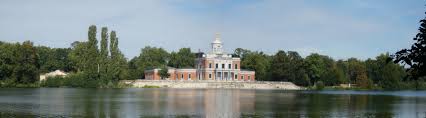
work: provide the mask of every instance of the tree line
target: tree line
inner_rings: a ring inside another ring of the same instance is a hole
[[[30,85],[36,85],[39,79],[39,75],[56,70],[60,70],[72,73],[64,79],[57,78],[48,80],[47,82],[48,86],[60,86],[83,87],[104,87],[113,86],[118,80],[129,78],[129,70],[127,64],[127,60],[118,48],[118,39],[116,31],[109,32],[107,27],[101,27],[101,35],[100,48],[98,48],[97,31],[96,26],[92,25],[89,28],[87,41],[76,41],[72,43],[70,48],[52,48],[44,46],[34,46],[31,41],[26,41],[22,43],[12,43],[0,42],[0,85],[3,87],[12,87]]]
[[[289,81],[302,86],[313,86],[319,83],[323,84],[326,86],[338,86],[341,84],[354,84],[360,88],[371,89],[375,88],[392,89],[399,89],[410,88],[414,78],[406,77],[407,73],[402,65],[397,64],[390,62],[391,56],[387,53],[381,54],[373,59],[362,60],[354,58],[335,60],[329,56],[313,53],[304,58],[294,51],[279,51],[273,55],[269,55],[262,52],[254,51],[255,52],[245,49],[237,48],[234,52],[235,56],[241,57],[241,68],[248,69],[256,71],[256,79],[264,81]]]

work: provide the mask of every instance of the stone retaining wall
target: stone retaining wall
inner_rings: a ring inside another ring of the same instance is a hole
[[[225,88],[246,89],[272,89],[293,90],[300,90],[305,89],[290,82],[280,82],[258,81],[253,82],[233,81],[205,81],[207,80],[199,81],[179,81],[157,80],[122,80],[121,82],[126,84],[130,84],[134,87],[138,87],[140,88],[146,86],[158,86],[164,88]]]

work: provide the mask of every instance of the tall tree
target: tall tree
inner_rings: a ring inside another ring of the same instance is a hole
[[[408,71],[410,75],[414,80],[418,80],[420,78],[426,78],[426,63],[425,65],[426,59],[426,18],[425,18],[421,20],[420,21],[419,33],[413,39],[415,42],[411,47],[410,49],[403,49],[399,51],[393,56],[394,58],[394,62],[397,63],[402,63],[409,66]]]
[[[108,68],[110,65],[108,55],[109,57],[108,44],[108,31],[107,27],[102,27],[101,32],[101,39],[99,60],[99,70],[100,78],[104,84],[111,80],[110,71],[109,72]]]
[[[120,79],[126,79],[130,77],[126,59],[119,49],[118,44],[119,43],[116,31],[111,31],[110,38],[110,51],[111,55],[110,70],[109,72],[114,81],[116,81]]]
[[[103,60],[107,59],[109,54],[108,49],[108,31],[107,27],[102,27],[101,34],[101,48],[100,53],[101,57]]]
[[[111,58],[117,58],[119,52],[118,45],[118,39],[116,35],[116,32],[115,31],[111,31],[110,42],[110,46],[109,46],[110,48]]]
[[[87,72],[90,78],[94,79],[98,79],[99,77],[99,67],[100,65],[98,57],[99,57],[98,43],[96,36],[97,32],[96,26],[94,25],[93,25],[89,27],[88,35],[88,39],[86,51],[83,53],[85,57],[85,65],[86,65],[83,71]]]

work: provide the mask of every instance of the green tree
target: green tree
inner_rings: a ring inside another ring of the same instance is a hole
[[[93,25],[89,27],[88,36],[88,41],[86,47],[87,45],[85,52],[83,53],[84,57],[84,61],[83,61],[85,65],[83,69],[83,71],[85,71],[91,79],[98,79],[99,77],[99,65],[100,67],[98,56],[99,58],[98,42],[96,36],[97,30],[95,25]]]
[[[162,79],[168,78],[170,75],[168,72],[168,68],[166,66],[162,66],[159,72],[159,75],[161,78]]]
[[[272,77],[271,79],[275,81],[289,81],[289,73],[292,73],[289,71],[291,71],[289,67],[290,63],[286,53],[285,51],[280,50],[274,55],[271,64],[271,71]]]
[[[396,63],[402,63],[409,66],[408,70],[409,74],[414,80],[418,80],[418,79],[423,77],[426,78],[426,63],[425,65],[426,59],[426,18],[425,18],[421,20],[420,21],[419,33],[413,39],[415,42],[411,47],[410,49],[403,49],[399,51],[394,55],[393,55],[395,64]]]
[[[251,52],[250,50],[240,48],[236,48],[234,51],[233,56],[242,58],[247,54]]]
[[[140,54],[135,60],[135,64],[137,68],[136,71],[138,71],[140,77],[138,78],[143,78],[145,69],[151,69],[155,68],[160,67],[167,64],[167,61],[169,56],[168,52],[161,48],[151,47],[147,46],[142,49]]]
[[[39,47],[34,47],[36,48],[39,60],[40,68],[39,71],[41,73],[45,73],[57,70],[62,70],[67,72],[71,71],[75,71],[76,70],[72,67],[74,66],[72,62],[69,57],[69,52],[70,54],[71,50],[70,48],[51,48],[44,46],[37,46]]]
[[[318,80],[323,79],[331,79],[326,76],[328,75],[333,75],[331,74],[334,67],[334,60],[327,56],[321,55],[315,53],[310,55],[305,58],[305,64],[306,72],[308,73],[311,83],[316,83]],[[326,80],[324,84],[329,85],[333,83],[335,81],[333,80]],[[334,77],[333,79],[335,79]]]
[[[34,47],[32,42],[28,41],[26,41],[21,44],[18,43],[14,44],[5,43],[1,45],[0,46],[0,80],[6,80],[8,85],[9,84],[16,84],[18,83],[25,84],[33,83],[39,80],[39,69],[40,68],[39,61],[36,48]],[[0,83],[1,84],[3,84],[3,82]]]
[[[38,58],[35,47],[34,47],[32,42],[28,41],[25,41],[21,46],[20,50],[19,48],[18,58],[17,58],[19,63],[18,63],[16,75],[15,75],[17,78],[19,83],[24,83],[24,84],[28,83],[32,83],[36,81],[38,81],[39,77],[38,78],[39,74],[38,69],[39,69]]]
[[[375,68],[371,67],[369,69],[373,70],[373,76],[376,78],[372,80],[379,84],[383,89],[392,90],[398,89],[402,86],[400,84],[402,80],[406,75],[406,72],[405,72],[403,67],[397,64],[389,62],[390,55],[388,53],[384,54],[381,54],[375,58],[377,59],[373,61],[373,62],[375,66],[373,67]]]
[[[364,88],[371,88],[373,84],[373,82],[372,80],[368,78],[367,71],[365,64],[361,61],[360,61],[355,58],[351,58],[349,59],[348,60],[348,73],[350,80],[350,82],[351,84],[356,83],[359,87]]]
[[[289,71],[289,80],[292,82],[299,81],[296,79],[302,79],[302,81],[304,81],[303,79],[306,73],[306,70],[304,68],[304,60],[297,52],[293,51],[288,51],[289,64],[288,67],[289,67],[291,71]]]
[[[70,60],[74,65],[73,69],[74,68],[77,72],[79,72],[83,71],[86,67],[87,54],[85,54],[86,52],[85,53],[88,43],[86,42],[82,42],[76,41],[71,44],[71,51],[68,56],[69,56]]]
[[[368,89],[372,88],[372,80],[368,79],[366,71],[359,71],[359,74],[358,72],[356,76],[355,80],[356,78],[356,83],[359,87],[363,88],[367,88]],[[366,69],[362,69],[360,70],[364,70]],[[361,67],[363,66],[358,66]]]
[[[170,55],[168,65],[173,67],[180,68],[194,67],[195,63],[195,54],[191,52],[191,49],[189,48],[182,48],[176,53],[172,52]]]
[[[339,84],[347,83],[349,82],[348,71],[348,65],[347,61],[342,60],[338,60],[336,63],[336,67],[338,72],[336,73],[339,73],[343,76],[340,78],[338,78]]]
[[[268,71],[270,67],[270,61],[269,57],[262,52],[251,52],[246,54],[245,54],[241,60],[241,68],[244,69],[254,70],[256,75],[256,80],[269,80],[269,75]]]
[[[107,27],[102,27],[101,32],[100,52],[99,59],[99,70],[100,78],[105,85],[108,81],[110,81],[112,77],[111,77],[110,73],[114,71],[112,71],[108,70],[110,65],[109,57],[108,44],[108,31]]]
[[[272,58],[271,66],[270,68],[271,76],[272,80],[279,81],[288,81],[296,83],[297,85],[301,85],[305,86],[309,85],[309,79],[306,79],[306,74],[303,63],[303,59],[297,52],[293,51],[288,51],[288,56],[286,52],[279,50]]]
[[[334,67],[331,68],[331,70],[329,70],[320,77],[320,80],[324,82],[325,85],[329,86],[333,86],[338,85],[345,82],[343,82],[344,80],[344,75],[343,71],[338,69],[338,68],[334,66]]]
[[[127,59],[124,56],[119,49],[118,45],[119,41],[117,36],[116,31],[111,31],[110,42],[110,47],[111,59],[110,64],[111,66],[109,67],[110,69],[109,73],[113,75],[110,76],[112,77],[114,81],[116,81],[120,79],[126,79],[130,77],[129,72],[129,68],[127,63]]]
[[[347,69],[349,79],[349,83],[353,84],[354,83],[355,83],[357,79],[356,78],[358,75],[358,73],[362,73],[363,69],[365,69],[365,68],[361,66],[363,66],[362,62],[355,58],[350,58],[347,60],[348,66],[348,71]]]
[[[139,79],[143,78],[144,74],[143,75],[142,71],[138,71],[139,67],[137,64],[138,64],[138,57],[135,57],[131,59],[128,63],[128,69],[129,75],[128,79]]]

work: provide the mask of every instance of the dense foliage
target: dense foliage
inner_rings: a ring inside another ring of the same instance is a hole
[[[34,47],[32,42],[26,41],[21,44],[19,43],[0,43],[0,79],[1,81],[0,86],[13,86],[20,83],[25,84],[33,83],[38,81],[39,75],[40,64],[39,63],[39,57],[36,50],[36,47]]]
[[[297,52],[291,51],[286,52],[279,50],[276,54],[271,56],[260,52],[255,52],[245,49],[239,48],[235,50],[235,56],[241,56],[242,64],[242,69],[256,70],[256,80],[275,81],[289,81],[302,86],[309,86],[317,84],[319,82],[324,85],[329,86],[338,86],[341,84],[353,84],[361,88],[370,89],[374,88],[393,89],[397,89],[408,88],[404,86],[412,82],[405,78],[406,73],[404,70],[403,66],[388,62],[389,54],[382,54],[373,59],[368,59],[364,61],[354,58],[350,58],[346,60],[334,60],[330,57],[314,53],[302,58]]]
[[[82,42],[77,41],[71,44],[71,48],[51,48],[43,46],[33,46],[33,42],[26,41],[21,44],[19,43],[10,43],[0,42],[0,87],[15,87],[22,84],[36,84],[39,80],[39,75],[42,74],[57,70],[61,70],[70,73],[70,75],[62,79],[57,79],[58,77],[52,77],[56,79],[49,79],[42,84],[41,85],[52,87],[64,86],[79,87],[107,87],[111,86],[120,80],[129,78],[128,67],[127,60],[118,48],[118,39],[114,30],[109,36],[107,27],[102,27],[100,50],[98,47],[98,42],[96,38],[96,26],[93,25],[89,27],[88,36],[88,41]],[[108,37],[110,37],[110,44],[108,48]]]

